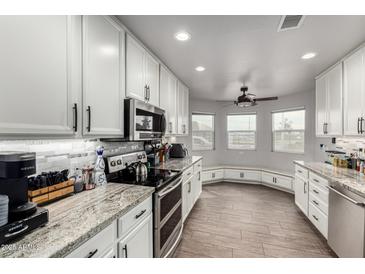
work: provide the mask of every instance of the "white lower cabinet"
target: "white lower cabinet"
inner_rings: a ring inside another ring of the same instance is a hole
[[[152,197],[149,197],[117,220],[115,221],[69,254],[66,258],[149,258],[153,258],[153,225],[152,202]]]
[[[329,192],[327,187],[328,185],[328,181],[320,176],[314,173],[309,171],[302,167],[296,166],[295,168],[296,172],[295,177],[295,203],[308,218],[312,222],[325,238],[327,238],[328,232],[328,200]]]
[[[294,189],[295,195],[295,203],[301,210],[307,217],[308,215],[308,205],[309,193],[308,188],[309,190],[308,182],[296,175],[295,178],[295,185]]]
[[[203,182],[216,181],[222,180],[224,177],[224,170],[222,169],[215,169],[217,170],[213,170],[203,171],[202,174],[202,180]]]
[[[67,257],[70,258],[98,258],[105,257],[106,253],[113,249],[117,235],[117,225],[115,220],[114,222],[94,236],[82,245],[70,253]]]
[[[292,178],[275,174],[276,173],[262,172],[262,182],[278,187],[288,189],[292,189]]]
[[[183,222],[186,219],[202,192],[202,160],[200,160],[191,167],[185,170],[183,174],[182,197],[182,210]]]
[[[152,235],[153,227],[153,220],[151,212],[140,224],[129,233],[126,237],[119,241],[118,246],[118,258],[153,258],[153,233]]]
[[[224,179],[238,180],[255,181],[261,181],[261,175],[259,171],[249,170],[228,169],[225,169],[224,172]]]

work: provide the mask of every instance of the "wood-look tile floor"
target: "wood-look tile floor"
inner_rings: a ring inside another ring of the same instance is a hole
[[[285,258],[290,257],[295,257],[299,258],[308,257],[318,258],[335,256],[328,246],[324,238],[320,234],[297,208],[294,203],[294,196],[290,194],[263,186],[223,182],[223,183],[204,185],[202,194],[192,210],[184,226],[183,237],[174,255],[178,258],[199,258],[208,257],[223,258],[227,257],[242,258],[275,257]]]

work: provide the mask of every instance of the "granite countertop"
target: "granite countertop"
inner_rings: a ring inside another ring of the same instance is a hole
[[[365,198],[365,175],[360,175],[357,171],[347,168],[335,167],[329,164],[317,162],[294,161],[294,163],[307,169],[327,179],[331,185],[339,184],[350,191],[359,195]]]
[[[171,158],[165,162],[161,163],[157,166],[155,168],[163,169],[167,169],[177,171],[183,171],[203,158],[202,156],[188,156],[184,158]]]
[[[16,242],[6,245],[0,246],[0,258],[9,257],[63,257],[65,256],[112,223],[116,219],[122,216],[132,208],[147,198],[154,192],[154,188],[150,187],[132,185],[115,183],[108,183],[108,184],[90,191],[85,191],[44,207],[49,210],[49,222],[45,227],[39,228],[28,234]]]

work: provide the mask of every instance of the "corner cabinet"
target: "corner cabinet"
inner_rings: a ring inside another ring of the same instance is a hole
[[[189,111],[189,90],[184,84],[179,81],[178,82],[178,86],[177,90],[178,96],[177,104],[178,120],[178,128],[177,133],[180,135],[188,135],[189,133],[189,116],[190,118]]]
[[[162,95],[160,101],[160,107],[164,109],[166,113],[165,112],[167,124],[166,135],[177,135],[177,78],[164,67],[162,65],[160,68],[160,94]]]
[[[357,136],[365,134],[365,87],[365,59],[365,48],[361,48],[353,54],[344,60],[344,135],[353,136]]]
[[[152,57],[134,38],[127,34],[126,39],[126,97],[133,98],[147,102],[155,106],[160,106],[159,67],[159,62]]]
[[[117,23],[107,16],[83,16],[83,98],[83,134],[87,136],[91,135],[104,136],[123,136],[124,130],[123,117],[125,73],[124,68],[125,57],[124,53],[125,33]]]
[[[341,136],[343,131],[342,124],[342,62],[323,75],[316,80],[316,136],[320,137],[323,136]]]
[[[0,54],[0,79],[0,134],[7,135],[36,135],[66,135],[71,136],[77,134],[80,130],[81,122],[77,120],[77,112],[81,113],[81,16],[0,16],[0,33],[1,37]]]

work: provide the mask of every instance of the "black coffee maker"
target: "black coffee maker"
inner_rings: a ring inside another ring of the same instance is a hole
[[[36,173],[36,155],[32,152],[0,152],[0,194],[8,196],[9,200],[9,207],[8,217],[9,223],[0,227],[0,244],[10,240],[40,226],[45,224],[48,220],[48,212],[46,209],[38,208],[36,204],[28,201],[28,182],[27,177]]]

